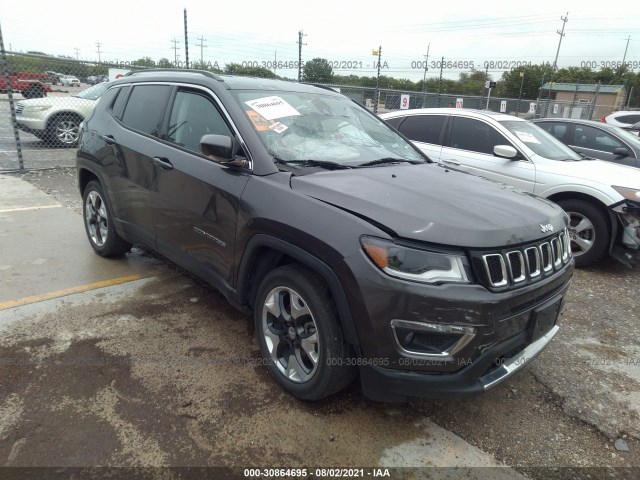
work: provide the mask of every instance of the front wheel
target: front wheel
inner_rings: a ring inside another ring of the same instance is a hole
[[[571,244],[571,249],[575,259],[576,267],[585,267],[597,262],[605,255],[610,241],[610,234],[607,220],[603,212],[593,204],[577,199],[570,199],[557,202],[570,217],[569,232],[569,237]]]
[[[335,310],[327,288],[317,276],[300,265],[287,265],[271,271],[261,282],[254,307],[254,317],[257,335],[264,363],[272,376],[287,392],[302,400],[319,400],[339,391],[351,383],[356,374],[351,347],[344,341]]]
[[[98,181],[93,180],[87,184],[84,191],[83,198],[83,213],[85,229],[90,243],[93,249],[100,255],[104,257],[109,257],[122,255],[130,250],[131,244],[122,239],[116,232],[110,207],[107,201],[101,185]]]
[[[82,120],[79,116],[71,114],[60,114],[51,121],[48,130],[48,136],[50,141],[55,145],[63,147],[75,147],[78,141],[80,124]]]

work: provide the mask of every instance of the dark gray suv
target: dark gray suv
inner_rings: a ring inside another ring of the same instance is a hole
[[[87,234],[94,251],[103,256],[123,255],[134,242],[146,244],[218,288],[241,311],[252,312],[264,362],[275,381],[299,399],[316,400],[341,390],[359,375],[364,395],[377,400],[397,401],[412,397],[477,394],[503,381],[534,358],[558,332],[557,320],[574,266],[568,242],[566,215],[558,206],[519,190],[434,164],[402,136],[365,109],[332,90],[290,82],[223,76],[201,71],[154,70],[130,74],[112,84],[86,122],[79,141],[77,168]]]

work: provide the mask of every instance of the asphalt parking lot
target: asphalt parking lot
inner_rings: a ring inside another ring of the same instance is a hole
[[[562,329],[552,344],[525,371],[482,396],[464,400],[426,400],[403,404],[373,403],[362,396],[357,383],[343,393],[315,404],[302,403],[283,393],[258,363],[258,349],[250,319],[231,308],[217,292],[168,262],[139,247],[122,259],[106,261],[93,254],[84,235],[73,169],[56,169],[0,176],[0,455],[4,466],[234,467],[424,467],[418,470],[392,470],[405,478],[457,478],[461,472],[451,467],[504,467],[465,470],[468,478],[600,478],[609,473],[621,478],[638,478],[640,471],[640,365],[638,284],[640,268],[630,270],[612,261],[576,272],[561,319]]]

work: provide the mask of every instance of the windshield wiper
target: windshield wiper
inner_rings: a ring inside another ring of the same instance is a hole
[[[367,162],[357,165],[357,167],[363,167],[387,164],[407,163],[416,164],[426,163],[421,161],[402,159],[403,158],[386,157],[388,158],[383,158]]]
[[[284,160],[274,156],[274,162],[287,165],[293,165],[303,167],[317,167],[336,170],[339,169],[351,169],[352,167],[342,164],[336,162],[310,159],[304,160]]]

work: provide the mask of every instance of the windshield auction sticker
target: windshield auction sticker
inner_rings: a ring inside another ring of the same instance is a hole
[[[272,126],[274,122],[266,119],[261,115],[257,112],[253,110],[246,110],[245,114],[246,113],[253,124],[255,129],[258,131],[268,131]]]
[[[541,142],[537,139],[536,139],[534,135],[528,132],[518,131],[514,131],[514,132],[520,140],[526,143],[534,143],[538,144]]]
[[[266,119],[271,120],[291,116],[300,115],[299,112],[282,98],[278,96],[271,96],[244,102],[250,107]]]

